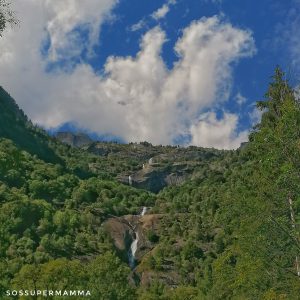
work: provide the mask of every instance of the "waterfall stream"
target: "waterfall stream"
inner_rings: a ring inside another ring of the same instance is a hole
[[[147,207],[143,207],[143,209],[140,215],[143,216],[144,216],[147,211]]]
[[[136,231],[136,227],[134,227],[134,239],[131,244],[130,248],[128,252],[129,264],[132,270],[135,266],[135,262],[136,262],[135,256],[137,249],[139,239],[139,235],[137,229]],[[143,207],[142,211],[139,216],[144,216],[147,211],[147,207]]]

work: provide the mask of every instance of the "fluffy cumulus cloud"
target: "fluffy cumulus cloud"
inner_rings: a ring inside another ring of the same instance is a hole
[[[100,26],[103,21],[108,15],[110,10],[117,0],[93,0],[85,1],[83,6],[82,0],[45,0],[43,1],[30,1],[33,2],[37,2],[39,6],[42,6],[46,19],[45,30],[49,34],[50,42],[49,57],[53,60],[61,58],[61,55],[66,56],[66,55],[73,56],[79,55],[83,47],[80,42],[80,35],[78,32],[79,29],[88,31],[88,43],[90,47],[98,41]]]
[[[235,114],[225,113],[222,119],[218,120],[215,113],[209,112],[201,116],[199,122],[195,125],[191,127],[191,133],[193,138],[192,143],[196,145],[201,145],[204,147],[212,147],[226,149],[238,148],[242,142],[244,142],[247,140],[248,132],[244,131],[237,133],[238,118]]]
[[[156,27],[147,32],[141,40],[140,50],[135,57],[109,57],[104,67],[105,71],[103,75],[96,74],[88,64],[82,63],[70,71],[46,72],[48,60],[59,59],[59,54],[64,52],[71,56],[76,55],[76,40],[72,36],[75,29],[81,26],[88,26],[90,35],[87,46],[96,42],[100,26],[117,1],[91,0],[88,6],[79,1],[73,0],[68,1],[70,12],[62,12],[65,1],[16,0],[16,5],[22,13],[22,23],[19,30],[7,32],[5,38],[0,41],[0,82],[13,96],[33,121],[47,127],[55,127],[67,121],[76,121],[79,126],[102,134],[106,133],[121,137],[127,141],[139,141],[146,140],[156,144],[171,144],[180,136],[190,136],[193,144],[204,146],[212,146],[220,148],[237,148],[240,142],[246,140],[246,132],[237,133],[238,117],[225,111],[222,119],[217,119],[212,110],[228,99],[232,80],[231,73],[232,64],[240,59],[255,54],[255,47],[251,32],[233,27],[230,23],[222,21],[218,17],[204,18],[193,22],[183,31],[174,48],[179,58],[171,70],[167,68],[161,56],[162,47],[167,37],[160,27]],[[41,55],[40,48],[47,38],[51,43],[47,55]],[[209,109],[210,113],[202,114]]]

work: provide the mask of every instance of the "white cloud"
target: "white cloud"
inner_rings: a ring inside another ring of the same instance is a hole
[[[109,13],[113,5],[116,4],[117,0],[93,0],[85,1],[83,5],[81,0],[44,0],[44,4],[35,4],[43,6],[43,7],[47,21],[45,25],[45,28],[50,37],[50,57],[53,61],[60,58],[60,52],[63,52],[65,60],[66,53],[72,56],[78,55],[83,46],[80,47],[78,41],[78,34],[75,30],[80,26],[85,28],[89,33],[88,46],[96,44],[99,38],[100,26],[104,19]],[[41,2],[36,0],[32,2]]]
[[[170,10],[170,6],[176,4],[176,0],[169,0],[169,1],[157,10],[151,14],[152,18],[156,20],[159,20],[163,18],[168,14]]]
[[[255,106],[252,111],[249,112],[249,116],[252,124],[254,126],[259,123],[260,123],[262,116],[264,112],[265,111],[263,111],[259,109]]]
[[[145,19],[141,19],[140,21],[136,23],[131,26],[130,25],[130,30],[134,32],[134,31],[138,31],[142,29],[147,26],[147,21],[146,23]]]
[[[224,120],[201,119],[198,125],[199,115],[204,110],[210,109],[228,99],[231,83],[231,73],[232,63],[255,53],[254,41],[250,32],[233,27],[230,23],[222,22],[218,17],[206,18],[194,22],[184,30],[182,36],[174,46],[178,56],[178,61],[171,70],[167,68],[161,56],[162,46],[166,39],[165,33],[158,27],[147,32],[141,41],[140,52],[134,57],[110,57],[105,64],[105,75],[96,74],[89,65],[82,63],[67,73],[58,70],[54,73],[46,73],[45,68],[49,58],[42,57],[39,51],[41,43],[49,33],[46,29],[50,20],[57,20],[57,15],[48,12],[48,7],[36,0],[27,1],[19,0],[17,2],[23,17],[20,30],[8,32],[4,39],[0,40],[0,82],[12,95],[33,121],[48,127],[55,127],[67,121],[75,121],[81,126],[102,134],[106,133],[122,137],[125,141],[137,141],[146,140],[156,144],[171,144],[178,135],[192,135],[192,142],[205,146],[227,147],[235,147],[242,138],[234,131],[238,121],[236,116],[224,114]],[[207,121],[210,126],[210,135],[214,134],[214,129],[218,131],[218,124],[224,121],[230,129],[224,133],[224,137],[218,144],[200,135],[202,131],[195,129]],[[67,34],[72,26],[66,25],[65,29],[60,29],[64,22],[59,19],[58,33],[52,33],[53,37]],[[99,16],[98,24],[102,22],[105,15],[109,13],[108,3],[102,13],[94,13]],[[51,51],[58,53],[58,49],[70,46],[54,42],[55,47]],[[73,28],[84,22],[85,18],[80,16],[78,25],[73,21]],[[86,16],[93,12],[87,13],[79,13]],[[85,5],[81,5],[80,10],[84,9]],[[110,9],[115,2],[111,1]],[[105,1],[97,0],[101,4]]]
[[[152,14],[152,17],[156,20],[158,20],[165,17],[169,11],[170,10],[169,5],[165,4],[164,5]]]
[[[235,97],[235,101],[236,99],[237,104],[241,106],[242,105],[245,103],[246,103],[247,100],[246,97],[244,97],[239,91]]]
[[[205,147],[212,147],[222,149],[234,149],[239,147],[242,142],[246,142],[248,139],[248,131],[243,131],[238,133],[236,129],[238,124],[238,117],[234,114],[224,113],[223,119],[218,120],[214,112],[210,112],[201,116],[199,122],[191,127],[191,133],[193,137],[192,142],[193,145],[197,145]]]
[[[169,0],[168,2],[161,7],[155,11],[149,17],[157,21],[164,18],[169,12],[171,6],[176,4],[178,2],[175,0]],[[133,31],[138,31],[148,26],[149,20],[147,20],[149,16],[143,18],[136,23],[129,27],[130,31],[135,32]]]

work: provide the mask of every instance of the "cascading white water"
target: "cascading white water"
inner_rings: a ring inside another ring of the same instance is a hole
[[[135,254],[137,250],[137,246],[139,237],[137,232],[135,232],[135,238],[132,243],[130,247],[129,256],[129,264],[131,268],[134,268],[135,264]]]
[[[141,216],[144,216],[147,211],[147,207],[143,207],[143,209],[141,213]]]
[[[131,266],[132,270],[135,266],[135,256],[137,249],[139,238],[138,231],[134,231],[135,237],[132,243],[131,244],[128,254],[130,268]],[[147,207],[143,207],[141,214],[138,216],[144,216],[147,211]]]

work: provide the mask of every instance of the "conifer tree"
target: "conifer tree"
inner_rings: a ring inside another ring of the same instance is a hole
[[[232,219],[225,227],[226,232],[232,230],[231,237],[233,242],[219,257],[214,264],[214,285],[212,293],[216,295],[220,295],[220,299],[231,299],[235,297],[242,297],[246,299],[276,299],[281,298],[296,299],[300,292],[299,269],[299,256],[300,250],[297,221],[299,220],[300,167],[300,110],[299,103],[283,72],[277,67],[266,95],[265,101],[258,102],[257,107],[263,111],[262,120],[250,136],[250,142],[243,151],[242,155],[247,163],[247,168],[239,170],[238,177],[231,179],[234,185],[228,198],[223,204],[223,212],[229,208],[228,214]],[[230,222],[234,222],[232,227]]]

